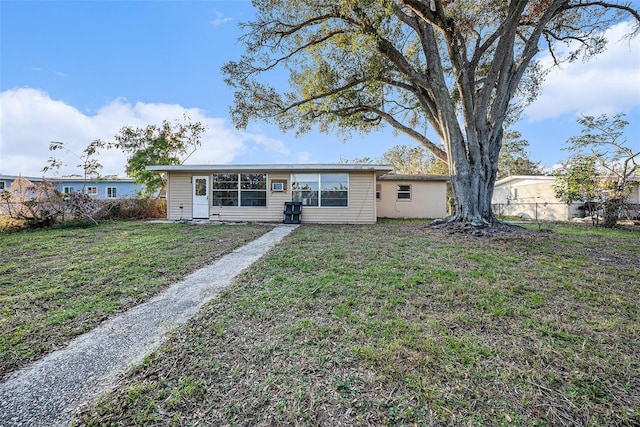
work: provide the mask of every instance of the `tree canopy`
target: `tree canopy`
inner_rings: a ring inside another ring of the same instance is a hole
[[[570,138],[564,148],[571,153],[571,157],[557,173],[555,186],[556,196],[567,203],[578,201],[586,202],[591,214],[591,208],[596,208],[604,214],[604,225],[608,227],[615,226],[627,204],[629,193],[628,185],[631,180],[640,178],[640,166],[638,162],[640,150],[634,150],[627,142],[624,131],[628,123],[624,118],[624,114],[620,113],[612,116],[605,114],[598,116],[583,116],[577,120],[582,127],[581,134]]]
[[[379,160],[382,163],[389,164],[394,167],[394,173],[403,174],[429,174],[448,175],[445,163],[423,148],[419,146],[397,145],[386,151]]]
[[[161,125],[149,125],[143,128],[136,128],[129,126],[123,127],[115,137],[115,142],[101,142],[104,146],[121,150],[128,155],[125,171],[136,183],[144,185],[144,195],[148,196],[161,193],[165,188],[166,183],[164,176],[155,172],[146,170],[147,165],[175,165],[182,164],[201,144],[201,136],[206,127],[200,122],[192,122],[186,115],[183,122],[177,121],[173,124],[167,120],[163,121]]]
[[[257,12],[255,21],[243,24],[246,55],[223,66],[227,83],[236,89],[232,117],[236,126],[243,128],[252,120],[265,120],[279,125],[282,130],[304,133],[316,126],[322,131],[334,131],[347,137],[353,132],[373,132],[385,124],[412,138],[448,165],[451,172],[456,214],[452,219],[480,226],[495,223],[491,202],[504,126],[516,117],[519,109],[536,95],[543,75],[535,59],[541,48],[549,49],[557,61],[593,55],[605,47],[602,31],[628,16],[640,23],[640,15],[627,3],[573,0],[492,0],[474,1],[466,0],[252,0]],[[289,85],[281,84],[272,72],[282,68],[289,73]],[[559,46],[577,41],[577,47],[565,58],[561,57]],[[427,136],[427,128],[435,133],[437,141]]]
[[[498,179],[514,175],[540,175],[545,172],[539,162],[535,162],[531,159],[527,150],[529,143],[527,140],[523,139],[521,133],[517,131],[506,131],[503,136],[502,147],[498,161]]]

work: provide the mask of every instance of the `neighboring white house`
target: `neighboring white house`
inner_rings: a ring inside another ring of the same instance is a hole
[[[519,176],[514,175],[498,180],[495,185],[492,201],[494,213],[500,216],[518,216],[522,218],[557,221],[565,221],[581,214],[578,209],[584,203],[576,203],[568,205],[555,197],[555,192],[553,188],[555,177],[551,176]]]
[[[503,216],[517,216],[528,219],[534,219],[554,221],[563,221],[578,217],[584,217],[584,202],[577,202],[569,205],[556,198],[553,186],[555,180],[555,176],[510,176],[497,181],[494,188],[492,203],[495,215]],[[640,203],[640,183],[635,177],[628,181],[630,192],[626,202],[636,206]]]

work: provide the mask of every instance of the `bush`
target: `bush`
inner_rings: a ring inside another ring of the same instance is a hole
[[[138,198],[132,199],[130,198],[124,199],[111,200],[104,202],[96,215],[96,219],[101,220],[130,220],[137,219],[166,218],[166,199]]]
[[[0,214],[0,232],[3,233],[18,231],[20,231],[28,228],[28,224],[27,221],[13,218],[9,215]]]

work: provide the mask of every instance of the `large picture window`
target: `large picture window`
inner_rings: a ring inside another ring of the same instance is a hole
[[[213,202],[212,202],[214,206],[238,206],[239,195],[238,192],[238,174],[213,174],[212,180]]]
[[[234,206],[257,207],[266,207],[266,199],[267,175],[262,173],[244,174],[213,174],[212,178],[213,206]]]
[[[296,174],[292,175],[292,200],[302,202],[303,206],[338,207],[348,207],[348,174],[344,173],[327,173],[325,174]]]
[[[240,174],[240,194],[241,206],[249,206],[266,207],[266,198],[267,178],[266,174]]]

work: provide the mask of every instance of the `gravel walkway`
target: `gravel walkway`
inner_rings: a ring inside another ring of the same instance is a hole
[[[97,328],[75,339],[64,349],[55,352],[29,366],[10,375],[6,382],[0,383],[0,426],[55,426],[68,425],[79,406],[85,404],[114,386],[118,376],[162,343],[166,332],[187,321],[200,307],[220,293],[235,277],[259,258],[297,227],[281,225],[254,241],[225,256],[209,267],[197,271],[150,300],[117,317],[106,322]]]

